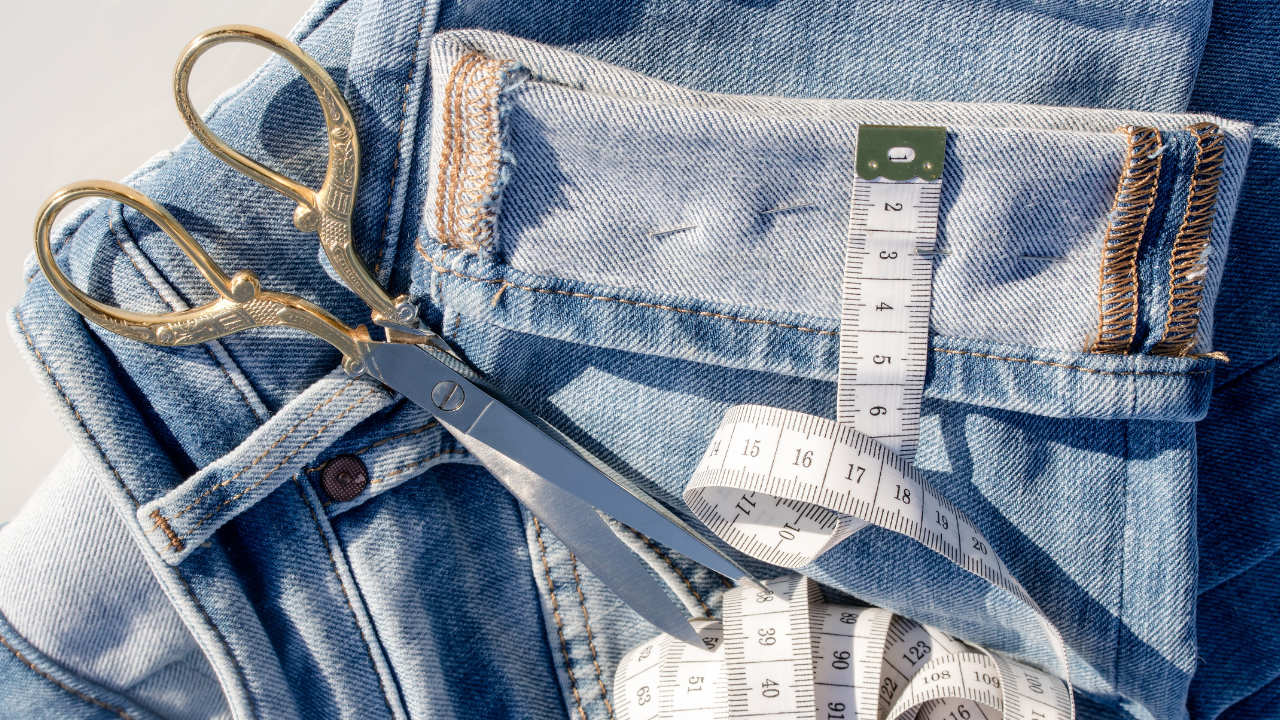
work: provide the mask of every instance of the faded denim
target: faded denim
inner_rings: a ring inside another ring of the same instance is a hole
[[[1108,204],[1097,190],[1074,227],[1059,213],[1006,213],[987,241],[1028,255],[1029,226],[1070,253],[1066,266],[1001,275],[961,252],[941,258],[918,465],[983,528],[1020,580],[1066,634],[1082,718],[1266,717],[1277,691],[1276,510],[1235,501],[1275,493],[1276,462],[1255,446],[1275,430],[1275,251],[1276,96],[1270,8],[1243,3],[1104,3],[1087,10],[1061,4],[744,2],[564,3],[351,3],[320,3],[293,33],[341,85],[357,117],[366,162],[353,228],[367,263],[394,292],[411,291],[426,316],[494,382],[673,507],[722,410],[747,401],[831,415],[838,339],[832,279],[843,235],[839,211],[803,228],[772,227],[664,249],[667,274],[638,272],[644,244],[590,222],[618,218],[595,188],[538,181],[552,168],[571,180],[610,169],[555,143],[612,129],[647,127],[616,147],[623,159],[717,111],[705,92],[775,96],[740,102],[779,108],[794,98],[1090,106],[1108,111],[940,106],[980,137],[1038,129],[1079,133],[1042,167],[1114,179],[1116,144],[1105,122],[1192,109],[1259,125],[1243,184],[1250,128],[1222,121],[1234,141],[1209,259],[1212,284],[1197,351],[1224,350],[1233,360],[1082,353],[1090,291],[1079,289]],[[0,530],[0,717],[607,717],[612,670],[625,651],[655,631],[622,606],[419,408],[339,371],[337,353],[307,336],[265,328],[194,348],[160,349],[87,327],[28,265],[29,288],[10,325],[78,445],[21,517]],[[508,118],[514,167],[503,197],[496,252],[478,255],[450,248],[433,237],[431,152],[439,54],[461,41],[501,46],[535,73]],[[191,140],[140,170],[130,182],[166,205],[228,269],[254,268],[268,288],[298,293],[350,323],[368,323],[368,308],[324,271],[314,239],[293,229],[289,201],[235,174]],[[804,569],[827,586],[1042,664],[1048,655],[1032,620],[974,579],[900,537],[868,529]],[[59,261],[94,296],[142,311],[198,304],[213,295],[171,242],[133,211],[98,202],[64,223],[56,238]],[[323,126],[312,94],[292,70],[275,60],[210,110],[210,127],[243,151],[310,184],[323,176]],[[680,174],[687,187],[714,189],[728,175],[751,185],[752,160],[811,163],[804,194],[837,208],[851,118],[834,105],[824,120],[797,111],[744,122],[732,173]],[[716,613],[724,586],[707,572],[631,534],[635,547],[692,613]],[[167,551],[140,507],[183,507],[240,470],[241,487],[192,520],[181,552]],[[979,241],[975,199],[1029,185],[1015,167],[1012,181],[953,187],[955,221],[941,242]],[[342,453],[361,457],[372,483],[351,502],[329,502],[316,469]],[[680,225],[652,182],[653,163],[626,190],[646,230]],[[1040,292],[1062,301],[1003,326],[966,308],[976,292],[1018,310]],[[1171,180],[1187,177],[1190,150],[1181,118],[1163,117]],[[1179,182],[1167,182],[1148,247],[1160,250],[1177,227]],[[766,265],[756,244],[812,235],[810,257]],[[1143,309],[1160,308],[1165,255],[1145,253]],[[716,282],[706,257],[749,272],[757,286]],[[433,34],[466,27],[494,30],[575,51],[594,61],[490,34]],[[742,196],[726,191],[702,221],[727,221]],[[660,81],[681,85],[659,98],[617,88]],[[550,71],[587,66],[593,92]],[[1162,334],[1158,313],[1143,325],[1140,349]],[[1250,512],[1245,530],[1224,531],[1223,516]],[[705,124],[704,141],[734,125]],[[656,79],[599,68],[601,60]],[[758,139],[788,137],[787,153]],[[860,105],[895,121],[892,106]],[[948,167],[970,167],[954,146]]]

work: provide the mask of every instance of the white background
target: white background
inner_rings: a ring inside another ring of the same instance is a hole
[[[171,96],[172,67],[185,43],[201,31],[222,24],[243,22],[286,34],[311,4],[309,0],[41,0],[8,5],[4,42],[0,44],[0,66],[6,71],[0,108],[0,133],[5,161],[0,179],[0,306],[6,310],[17,304],[23,291],[22,264],[32,247],[32,225],[40,203],[53,191],[69,182],[94,178],[120,180],[159,151],[176,146],[187,134]],[[6,331],[0,335],[0,460],[0,523],[11,519],[72,442],[48,404],[62,401],[47,397],[18,353],[14,339]],[[221,93],[239,83],[267,58],[266,50],[232,44],[213,49],[197,65],[191,84],[193,98],[202,110]]]

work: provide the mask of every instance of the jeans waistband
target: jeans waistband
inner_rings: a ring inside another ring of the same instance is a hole
[[[938,239],[935,252],[933,334],[1065,352],[1192,354],[1211,349],[1212,313],[1237,193],[1247,159],[1251,125],[1202,116],[1013,105],[793,99],[720,95],[690,91],[564,51],[480,30],[443,33],[432,42],[433,126],[427,199],[427,233],[448,246],[489,255],[519,272],[808,318],[808,325],[836,319],[858,124],[944,124],[949,130]]]

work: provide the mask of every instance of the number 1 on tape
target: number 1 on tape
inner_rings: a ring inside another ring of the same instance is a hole
[[[927,362],[932,270],[946,138],[946,128],[863,125],[858,129],[856,179],[847,238],[843,293],[837,421],[876,439],[907,461],[912,460],[917,446],[921,396]]]

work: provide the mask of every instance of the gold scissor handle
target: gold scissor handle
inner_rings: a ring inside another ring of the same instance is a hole
[[[294,224],[304,232],[317,232],[323,249],[336,272],[372,309],[372,318],[377,324],[417,334],[417,307],[405,296],[392,299],[365,266],[354,247],[351,220],[359,176],[359,145],[353,116],[340,91],[323,67],[292,42],[270,31],[246,25],[228,25],[211,29],[197,36],[183,50],[174,70],[174,92],[179,111],[191,132],[209,151],[243,174],[285,195],[298,204],[294,217]],[[188,86],[193,64],[209,49],[224,42],[248,42],[270,50],[291,64],[309,84],[319,100],[327,128],[329,155],[325,179],[318,192],[264,166],[238,152],[211,131],[191,104]]]
[[[261,290],[259,278],[252,271],[242,270],[228,277],[172,215],[159,204],[132,188],[111,181],[83,181],[62,187],[46,200],[37,218],[35,229],[35,248],[38,261],[51,286],[75,309],[94,323],[110,331],[136,340],[163,346],[176,346],[202,343],[253,327],[282,326],[303,330],[330,343],[344,354],[344,367],[354,374],[364,366],[359,343],[370,341],[365,327],[350,328],[321,308],[297,296]],[[172,313],[152,314],[129,311],[97,301],[76,287],[64,274],[55,260],[51,244],[51,232],[56,217],[67,204],[86,197],[102,197],[129,205],[156,223],[179,247],[220,295],[219,299],[196,308]]]

